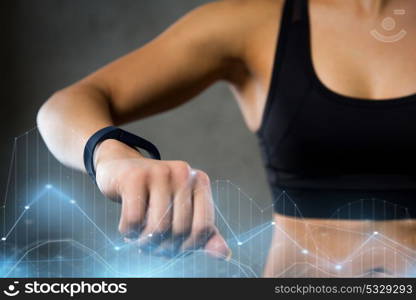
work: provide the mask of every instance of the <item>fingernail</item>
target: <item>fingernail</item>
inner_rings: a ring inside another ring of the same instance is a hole
[[[134,241],[132,239],[125,237],[124,240],[125,243],[131,243]]]
[[[231,249],[230,248],[227,257],[226,255],[225,261],[228,262],[232,259],[232,254],[233,254]]]

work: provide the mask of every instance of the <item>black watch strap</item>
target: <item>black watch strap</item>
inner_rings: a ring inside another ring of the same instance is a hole
[[[143,138],[133,134],[114,126],[109,126],[97,131],[94,135],[90,137],[85,147],[84,152],[84,164],[87,171],[91,178],[96,182],[96,174],[94,166],[94,151],[98,144],[105,140],[110,139],[114,139],[124,143],[134,148],[138,148],[146,150],[152,158],[160,160],[161,158],[159,151],[156,146],[147,140]]]

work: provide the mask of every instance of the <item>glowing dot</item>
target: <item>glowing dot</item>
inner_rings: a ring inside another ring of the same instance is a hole
[[[6,237],[2,237],[1,240],[4,241],[6,240]]]
[[[273,220],[273,222],[271,222],[271,225],[275,225],[276,224]]]
[[[45,189],[51,189],[52,187],[52,185],[51,184],[47,184],[45,187],[47,188]]]
[[[337,270],[341,270],[342,268],[342,266],[340,265],[336,265],[335,268]]]
[[[70,200],[70,202],[71,204],[75,204],[77,202],[74,200]]]
[[[309,253],[307,249],[303,249],[301,252],[303,253],[301,254],[308,254]]]
[[[15,288],[15,286],[13,285],[9,285],[8,289],[11,291],[13,291]]]
[[[113,248],[117,251],[121,250],[120,249],[120,247],[116,246]]]
[[[23,207],[27,210],[31,207],[28,206]]]
[[[376,235],[378,234],[378,231],[374,231],[373,234]]]
[[[147,237],[152,237],[154,235],[151,233],[147,235],[149,236]]]
[[[241,242],[236,243],[240,246],[244,243]]]

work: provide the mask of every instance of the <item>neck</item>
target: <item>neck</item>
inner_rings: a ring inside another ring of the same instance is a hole
[[[342,1],[344,5],[347,5],[352,8],[360,14],[371,15],[378,15],[382,13],[389,5],[390,3],[394,1],[395,0],[353,0],[345,1],[346,0]]]

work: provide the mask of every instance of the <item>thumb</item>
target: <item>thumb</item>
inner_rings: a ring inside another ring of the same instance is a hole
[[[230,249],[225,240],[219,232],[217,228],[214,233],[205,245],[204,250],[211,256],[215,258],[223,259],[227,261],[231,260],[232,253],[231,249]]]

